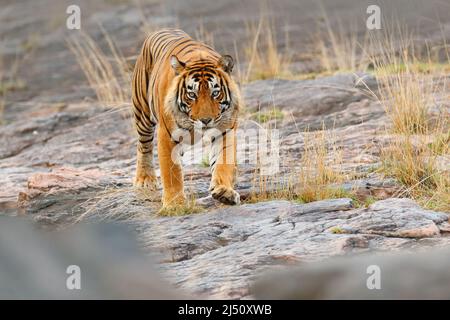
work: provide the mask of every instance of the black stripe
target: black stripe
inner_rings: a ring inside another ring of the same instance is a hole
[[[185,50],[194,46],[198,46],[193,40],[192,42],[188,44],[179,51],[178,54],[180,54]],[[187,62],[186,60],[185,62]]]
[[[156,81],[155,81],[158,76],[160,68],[162,65],[162,63],[161,62],[158,66],[158,67],[154,76],[154,79],[152,85],[151,91],[154,96],[155,96],[155,89]],[[176,46],[170,51],[166,52],[166,56],[174,51],[178,45],[180,45],[189,41],[193,41],[190,39],[188,39],[184,41]],[[162,57],[161,58],[162,60]]]
[[[151,44],[151,51],[153,52],[152,56],[156,59],[157,59],[157,55],[155,54],[155,50],[159,50],[163,43],[163,41],[165,41],[171,38],[173,36],[170,34],[166,34],[165,36],[161,37],[157,40]]]
[[[167,46],[172,45],[174,42],[179,41],[183,39],[183,37],[177,37],[179,38],[172,39],[168,41],[161,46],[157,49],[159,51],[157,51],[154,56],[156,60],[157,59],[159,58],[159,54],[164,50],[165,50]]]
[[[178,49],[177,53],[174,55],[178,55],[184,48],[189,46],[190,45],[186,43],[190,42],[193,41],[193,40],[189,38],[182,42],[176,45],[176,47],[172,49],[171,53],[172,53],[177,49]],[[180,48],[180,46],[183,46],[184,44],[184,47]]]
[[[145,144],[153,141],[154,140],[153,137],[148,140],[143,140],[139,139],[139,141],[141,144]]]

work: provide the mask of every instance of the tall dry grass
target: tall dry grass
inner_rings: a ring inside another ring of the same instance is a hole
[[[300,162],[301,166],[299,173],[299,183],[297,187],[296,196],[301,202],[310,202],[330,198],[336,198],[348,196],[348,193],[343,190],[340,186],[346,179],[342,169],[342,150],[338,147],[336,134],[334,130],[327,130],[324,126],[321,131],[309,132],[304,132],[304,146]]]
[[[372,39],[373,51],[378,53],[371,57],[374,68],[379,84],[379,89],[377,93],[372,93],[384,107],[390,122],[387,126],[386,131],[390,136],[390,142],[381,148],[382,171],[387,175],[395,178],[404,185],[404,190],[396,195],[412,197],[425,207],[445,211],[450,211],[450,172],[448,166],[450,155],[449,143],[450,127],[450,114],[443,104],[438,102],[440,97],[448,95],[448,80],[445,75],[445,70],[433,67],[443,63],[433,58],[428,47],[423,54],[416,50],[412,35],[398,29],[397,38],[392,36],[393,32],[385,34],[380,38]]]
[[[274,78],[283,78],[288,77],[291,75],[289,68],[291,61],[291,56],[289,48],[289,37],[287,31],[285,35],[285,41],[286,45],[283,51],[279,49],[278,36],[276,32],[274,23],[261,14],[258,24],[247,23],[247,36],[250,40],[249,45],[244,48],[245,58],[247,62],[247,66],[241,73],[240,82],[244,83],[255,80]]]
[[[369,61],[365,52],[368,51],[369,37],[367,33],[361,36],[357,34],[353,25],[348,25],[339,20],[332,23],[329,16],[323,8],[322,25],[319,25],[312,41],[315,48],[314,56],[318,57],[321,70],[304,75],[293,73],[291,66],[293,58],[293,53],[290,47],[290,39],[288,30],[284,35],[277,34],[275,21],[268,18],[264,10],[261,11],[259,21],[255,23],[246,23],[246,31],[248,44],[244,49],[244,59],[246,66],[239,71],[238,79],[243,83],[258,80],[274,78],[297,79],[309,78],[313,75],[338,72],[363,71],[367,69]],[[280,49],[281,40],[284,40],[284,48]],[[238,51],[235,44],[236,57]]]
[[[120,52],[111,37],[104,31],[103,32],[108,50],[103,50],[92,37],[83,32],[78,38],[72,38],[67,42],[68,46],[75,56],[90,86],[95,93],[99,102],[106,106],[111,107],[122,106],[130,103],[131,71],[126,58]]]
[[[319,26],[313,41],[318,55],[321,68],[328,73],[332,73],[338,71],[344,72],[365,70],[368,64],[365,56],[363,53],[367,46],[368,38],[366,34],[361,40],[354,28],[350,25],[344,26],[343,22],[338,20],[337,24],[331,24],[329,16],[324,11],[323,26]]]
[[[388,175],[395,177],[398,181],[404,185],[404,189],[395,196],[407,196],[415,199],[422,205],[427,208],[450,212],[450,172],[448,166],[450,159],[448,132],[446,137],[434,134],[430,136],[420,135],[399,135],[394,138],[388,146],[381,150],[381,157],[383,165],[383,172]],[[434,146],[440,146],[437,150]]]
[[[5,100],[4,95],[1,91],[0,94],[0,126],[3,122],[4,116]],[[4,78],[3,59],[1,55],[0,56],[0,88],[3,88],[4,84]]]
[[[0,97],[0,124],[1,126],[4,122],[4,117],[5,103],[5,99],[3,95],[1,96]],[[1,78],[0,80],[0,86],[1,84]]]
[[[396,196],[413,198],[424,207],[444,211],[450,211],[450,171],[448,165],[450,161],[450,115],[443,102],[448,95],[448,71],[450,67],[450,61],[440,61],[433,52],[434,48],[426,47],[419,50],[413,35],[400,29],[382,34],[378,34],[378,38],[370,38],[361,45],[356,43],[356,37],[352,35],[346,38],[342,29],[332,29],[327,21],[328,46],[323,45],[324,64],[329,71],[356,70],[370,64],[380,86],[376,92],[371,92],[384,108],[390,121],[386,127],[386,136],[390,137],[390,142],[381,148],[380,156],[382,165],[380,170],[386,175],[396,178],[404,187]],[[338,186],[351,178],[347,175],[343,175],[339,162],[339,150],[333,147],[334,143],[329,131],[323,130],[310,134],[306,134],[299,168],[292,168],[282,177],[255,177],[254,187],[256,192],[249,200],[254,201],[275,198],[297,199],[304,202],[353,195]]]
[[[314,36],[313,41],[319,60],[322,72],[331,73],[338,71],[342,72],[357,71],[362,71],[366,70],[368,63],[366,53],[369,41],[367,32],[363,35],[359,35],[355,24],[351,22],[345,24],[341,19],[337,18],[332,21],[333,17],[328,14],[322,3],[318,3],[321,11],[321,16],[317,25],[317,30]]]
[[[352,193],[343,189],[342,184],[349,178],[349,173],[344,174],[342,166],[343,162],[342,151],[339,144],[335,130],[329,130],[323,127],[322,130],[311,132],[300,132],[303,137],[303,146],[299,161],[295,165],[292,163],[287,164],[287,170],[285,170],[273,175],[261,175],[262,169],[259,162],[255,170],[252,184],[253,192],[247,200],[247,202],[255,202],[276,199],[288,199],[306,203],[325,199],[347,197],[354,197]],[[285,164],[282,163],[282,169]]]
[[[430,123],[429,114],[430,102],[433,102],[434,85],[433,81],[429,79],[425,79],[422,75],[409,71],[406,73],[396,73],[391,75],[378,77],[379,81],[382,86],[380,93],[382,103],[392,123],[392,132],[402,134],[424,134],[428,132]]]
[[[203,20],[201,20],[198,26],[195,31],[194,36],[195,39],[208,45],[214,48],[214,33],[208,29],[205,25]]]
[[[421,73],[421,68],[432,70],[433,62],[430,55],[417,56],[412,35],[406,31],[398,30],[398,37],[393,36],[394,32],[387,32],[381,36],[371,38],[371,52],[370,57],[380,88],[379,92],[374,95],[382,104],[392,123],[392,132],[402,134],[414,134],[419,133],[424,134],[428,132],[430,123],[429,114],[429,109],[439,91],[439,84],[442,78],[435,70],[431,73]]]
[[[4,120],[4,114],[7,95],[11,92],[18,90],[24,89],[26,87],[26,83],[21,79],[18,78],[18,70],[21,62],[23,58],[19,58],[18,54],[12,63],[10,63],[6,66],[3,58],[0,54],[0,124],[2,124]]]

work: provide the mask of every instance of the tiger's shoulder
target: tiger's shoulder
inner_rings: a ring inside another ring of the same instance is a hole
[[[174,28],[165,28],[153,32],[148,35],[147,40],[154,41],[161,38],[165,36],[182,37],[189,38],[187,39],[192,39],[192,37],[190,36],[184,31],[180,29]]]

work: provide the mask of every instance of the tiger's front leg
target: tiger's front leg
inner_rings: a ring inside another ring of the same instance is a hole
[[[137,154],[136,171],[134,179],[134,185],[137,187],[143,187],[147,189],[152,191],[157,189],[157,180],[154,169],[153,164],[153,142],[155,126],[150,123],[144,121],[140,118],[136,117],[137,128],[138,136],[139,134],[137,149]]]
[[[211,146],[210,159],[210,165],[212,172],[212,177],[210,187],[211,194],[213,198],[225,204],[235,205],[240,203],[240,195],[234,190],[234,186],[237,166],[236,165],[236,130],[232,129],[224,135],[214,139]]]
[[[172,140],[164,126],[160,125],[158,131],[158,154],[160,166],[160,172],[163,188],[163,195],[162,199],[163,207],[168,208],[184,204],[186,199],[184,192],[183,177],[181,166],[179,163],[175,163],[172,157],[172,152],[176,145]]]

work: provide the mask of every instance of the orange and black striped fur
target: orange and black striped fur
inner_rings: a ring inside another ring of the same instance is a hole
[[[162,202],[164,207],[170,207],[184,203],[185,199],[181,164],[173,159],[173,151],[179,142],[174,133],[180,130],[192,133],[194,129],[201,127],[203,131],[211,129],[221,133],[219,138],[213,138],[210,154],[210,163],[212,175],[210,190],[213,197],[224,203],[231,204],[238,204],[240,198],[234,187],[236,168],[236,137],[237,117],[240,104],[240,97],[237,85],[230,76],[233,66],[233,60],[229,55],[222,56],[205,44],[194,40],[181,30],[166,29],[153,33],[145,41],[134,68],[132,95],[134,116],[138,137],[136,174],[134,181],[135,186],[156,189],[156,179],[152,162],[153,154],[153,139],[157,129],[157,142],[163,192]],[[225,159],[230,153],[232,157]]]

